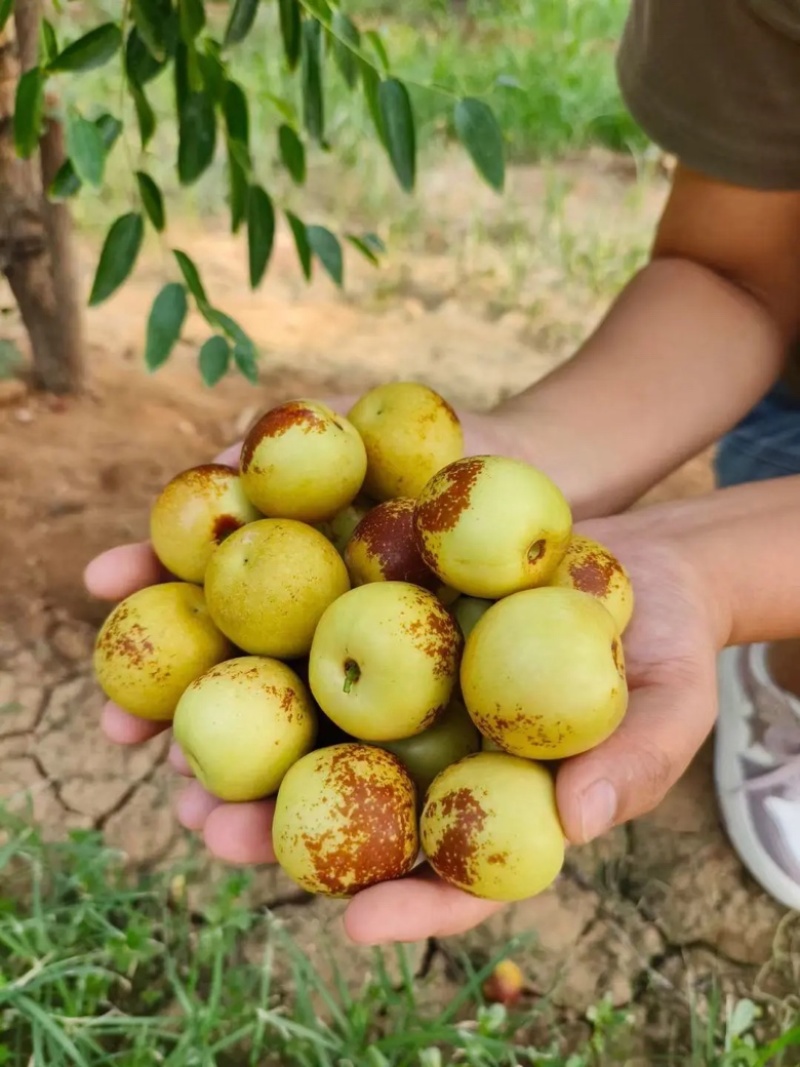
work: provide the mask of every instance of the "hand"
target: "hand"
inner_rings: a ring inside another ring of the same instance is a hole
[[[618,824],[651,810],[685,770],[713,724],[716,702],[715,659],[717,640],[707,588],[675,543],[653,541],[641,512],[579,525],[578,529],[601,540],[617,553],[629,569],[636,593],[636,612],[624,640],[631,697],[628,715],[614,736],[593,751],[562,764],[557,775],[558,806],[568,841],[584,843]],[[375,886],[355,896],[345,914],[345,928],[353,941],[371,944],[455,935],[478,924],[503,905],[474,898],[444,884],[425,866],[403,880]],[[207,847],[219,858],[233,864],[274,863],[270,834],[273,805],[270,801],[236,804],[223,804],[192,780],[177,800],[177,816],[186,829],[202,832]],[[87,587],[95,596],[115,601],[164,577],[148,543],[116,547],[90,562],[85,577]],[[142,721],[107,703],[102,715],[102,728],[111,741],[126,744],[142,743],[169,726]],[[486,415],[466,418],[467,452],[516,452],[507,429]],[[174,744],[169,757],[177,772],[189,776],[189,769]],[[235,462],[238,445],[217,457],[221,462]]]

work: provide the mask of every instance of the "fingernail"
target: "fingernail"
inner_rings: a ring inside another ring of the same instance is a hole
[[[612,827],[617,809],[617,796],[615,788],[610,781],[603,779],[594,783],[583,792],[580,803],[582,840],[586,843],[606,832]]]

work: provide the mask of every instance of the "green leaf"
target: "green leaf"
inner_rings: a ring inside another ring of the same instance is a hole
[[[137,28],[133,27],[128,36],[125,51],[125,71],[129,82],[136,86],[143,87],[163,70],[166,65],[166,60],[160,62],[154,58],[144,43]]]
[[[254,185],[249,190],[247,206],[248,244],[250,283],[252,289],[256,289],[262,281],[273,248],[275,232],[275,214],[272,201],[267,192],[260,185]]]
[[[113,294],[131,273],[139,253],[144,235],[144,219],[139,212],[131,212],[117,218],[110,228],[102,249],[89,301],[90,306],[97,306]]]
[[[181,184],[190,186],[206,171],[213,161],[216,144],[216,115],[213,101],[205,92],[187,91],[180,83],[179,65],[176,59],[176,76],[179,123],[178,173]]]
[[[226,47],[231,45],[238,44],[246,38],[253,26],[259,8],[259,0],[235,0],[225,32],[224,43]]]
[[[156,182],[145,172],[137,171],[136,176],[140,197],[148,218],[156,231],[163,232],[166,222],[164,203],[162,194]]]
[[[306,176],[306,162],[304,145],[293,128],[286,124],[282,124],[278,131],[280,155],[284,165],[296,184],[302,185]]]
[[[220,310],[209,308],[206,316],[211,325],[222,330],[234,344],[251,351],[255,358],[255,347],[252,341],[242,328],[229,316]]]
[[[181,250],[173,249],[173,253],[189,290],[196,300],[198,307],[204,315],[211,312],[210,305],[203,286],[198,269],[189,256]]]
[[[367,259],[376,266],[380,264],[379,254],[385,252],[385,247],[383,243],[377,235],[368,233],[369,234],[357,235],[349,234],[345,237],[351,245],[355,248]]]
[[[14,5],[14,0],[0,0],[0,32],[4,29],[5,25],[12,13]]]
[[[172,52],[175,42],[175,20],[171,0],[132,0],[131,7],[132,18],[142,40],[154,58],[160,62],[165,61]]]
[[[311,249],[333,281],[340,287],[343,285],[343,258],[341,245],[337,237],[323,226],[313,225],[306,227],[306,234]]]
[[[154,134],[156,126],[156,119],[155,114],[143,90],[137,86],[131,86],[130,91],[134,101],[142,148],[146,148]]]
[[[146,365],[150,371],[154,371],[166,362],[181,334],[188,310],[186,290],[182,284],[174,282],[164,286],[155,299],[148,319],[145,358]]]
[[[270,93],[264,93],[264,99],[269,100],[276,108],[286,121],[294,127],[298,126],[298,119],[296,110],[290,101]]]
[[[52,24],[48,19],[44,18],[41,23],[41,32],[42,48],[44,55],[45,65],[49,68],[52,61],[58,55],[59,49],[57,39],[56,32]]]
[[[204,28],[206,20],[204,4],[203,0],[178,0],[179,8],[179,21],[181,37],[184,42],[188,43],[195,40]]]
[[[21,158],[28,159],[38,147],[41,134],[44,103],[44,76],[39,67],[33,67],[24,73],[18,81],[13,118],[14,126],[14,139],[16,152]]]
[[[313,20],[303,22],[302,36],[301,89],[302,93],[304,125],[311,138],[321,143],[324,136],[324,104],[321,67],[321,28],[319,23]]]
[[[379,101],[379,91],[381,83],[380,75],[369,64],[361,62],[361,75],[365,99],[374,127],[383,146],[388,150],[388,145],[385,127]]]
[[[83,117],[74,107],[70,107],[66,114],[65,133],[67,152],[77,175],[83,181],[97,188],[102,184],[105,167],[106,153],[102,135],[97,125]]]
[[[229,144],[228,151],[229,204],[231,220],[231,232],[237,234],[246,215],[249,181],[247,172],[243,167],[236,154],[230,150],[234,147]]]
[[[303,0],[305,9],[308,11],[322,23],[329,21],[331,13],[331,8],[326,0]]]
[[[201,88],[211,95],[215,103],[221,105],[223,102],[228,80],[226,69],[217,42],[207,37],[204,42],[205,51],[198,56],[200,70],[202,78]]]
[[[202,379],[207,386],[212,387],[227,373],[230,362],[230,343],[224,336],[216,335],[207,339],[201,348],[199,355],[199,367]]]
[[[122,44],[122,35],[116,23],[108,22],[97,27],[82,37],[66,46],[49,64],[49,71],[54,72],[68,72],[87,71],[101,67],[116,55]]]
[[[71,161],[67,159],[57,173],[48,191],[49,196],[54,199],[66,199],[77,194],[83,183],[76,173]],[[108,113],[104,113],[94,121],[100,132],[107,157],[122,131],[123,127],[120,121]]]
[[[247,97],[239,84],[232,80],[226,80],[223,97],[223,112],[228,138],[249,147],[249,115]]]
[[[258,384],[259,379],[255,351],[251,343],[248,345],[242,345],[237,343],[234,347],[234,360],[237,367],[241,374],[253,384]]]
[[[458,137],[469,153],[478,171],[490,186],[498,192],[503,192],[505,173],[504,145],[502,132],[491,108],[483,101],[473,98],[465,98],[457,103],[454,110],[454,125]]]
[[[396,79],[391,78],[382,82],[378,91],[378,100],[386,137],[388,153],[400,184],[406,192],[412,192],[415,186],[416,170],[416,141],[414,117],[408,91],[403,83]]]
[[[352,89],[357,84],[359,72],[359,65],[358,58],[353,49],[359,50],[360,46],[360,32],[350,18],[341,11],[336,11],[332,17],[333,49],[334,59],[347,85]]]
[[[312,273],[312,251],[308,239],[306,226],[297,216],[290,211],[286,211],[285,215],[292,231],[299,261],[305,280],[310,280]]]
[[[384,73],[388,73],[390,66],[389,57],[382,39],[377,30],[368,30],[365,34],[365,38],[370,45],[377,59],[380,66]]]
[[[296,0],[279,0],[280,25],[284,51],[289,71],[295,71],[299,60],[301,51],[301,33],[302,13],[300,3]]]

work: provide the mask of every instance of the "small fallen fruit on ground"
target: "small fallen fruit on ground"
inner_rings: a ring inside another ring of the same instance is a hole
[[[406,582],[381,582],[361,586],[336,599],[324,612],[315,631],[309,659],[309,682],[312,693],[326,715],[345,732],[364,741],[396,741],[424,731],[444,713],[453,693],[463,641],[453,617],[431,592]]]
[[[483,752],[465,757],[440,773],[428,790],[420,822],[421,846],[433,869],[445,881],[473,895],[496,901],[519,901],[539,893],[553,882],[564,864],[565,839],[557,811],[553,778],[546,767],[511,755]]]
[[[193,680],[233,653],[231,645],[215,625],[209,613],[203,591],[199,586],[178,582],[169,582],[148,587],[133,594],[118,604],[106,619],[97,636],[94,655],[94,670],[100,686],[108,698],[133,715],[150,720],[167,721],[171,719],[182,693]]]
[[[205,585],[209,610],[217,626],[237,646],[248,653],[281,658],[293,658],[308,654],[317,624],[324,610],[351,587],[343,560],[323,534],[308,525],[295,520],[261,519],[234,533],[216,550],[207,567]]]
[[[572,532],[571,510],[559,488],[542,472],[522,461],[496,456],[475,456],[459,460],[442,469],[427,483],[418,500],[415,522],[422,558],[443,582],[462,593],[478,598],[497,599],[515,592],[545,584],[564,555]]]
[[[457,415],[444,398],[425,385],[411,382],[398,382],[378,386],[364,394],[348,412],[348,418],[359,432],[366,446],[368,462],[363,492],[378,501],[406,497],[416,498],[430,478],[445,465],[461,457],[464,449],[463,432]]]
[[[361,488],[367,468],[367,456],[363,440],[350,422],[325,405],[312,400],[298,400],[288,402],[270,410],[259,419],[245,438],[241,455],[241,472],[246,494],[263,514],[269,517],[299,520],[314,523],[330,519],[352,502]]]
[[[481,733],[511,753],[533,759],[562,759],[582,753],[604,741],[620,724],[627,709],[628,693],[622,643],[611,614],[595,598],[572,589],[547,587],[517,593],[496,603],[482,617],[466,642],[460,673],[461,691],[468,710]]]
[[[565,588],[572,588],[593,596],[603,604],[613,617],[620,635],[627,628],[634,610],[633,591],[629,576],[624,566],[605,546],[587,537],[575,534],[571,539],[564,556],[549,580],[549,585]]]
[[[316,712],[308,690],[296,673],[280,661],[265,657],[247,656],[228,660],[213,667],[189,685],[178,703],[173,722],[173,734],[194,773],[205,789],[223,801],[237,802],[254,800],[274,794],[291,765],[313,748],[317,729]]]
[[[418,855],[418,838],[415,789],[407,771],[395,756],[378,748],[356,744],[342,744],[315,751],[299,760],[287,773],[278,792],[272,831],[276,859],[290,878],[309,892],[345,898],[378,882],[401,877],[410,871]]]
[[[502,1004],[507,1007],[514,1006],[520,999],[524,991],[525,982],[523,973],[517,964],[511,960],[502,960],[495,967],[483,984],[482,989],[483,994],[488,1002]]]
[[[188,469],[175,477],[164,487],[153,505],[150,518],[150,537],[156,555],[167,570],[182,581],[202,584],[208,562],[215,549],[230,534],[244,525],[263,517],[245,494],[238,471],[223,464],[207,464]]]

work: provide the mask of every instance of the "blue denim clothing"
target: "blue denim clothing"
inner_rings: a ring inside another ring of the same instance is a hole
[[[717,484],[722,487],[800,473],[800,398],[789,392],[780,382],[741,422],[720,441],[714,461]]]

